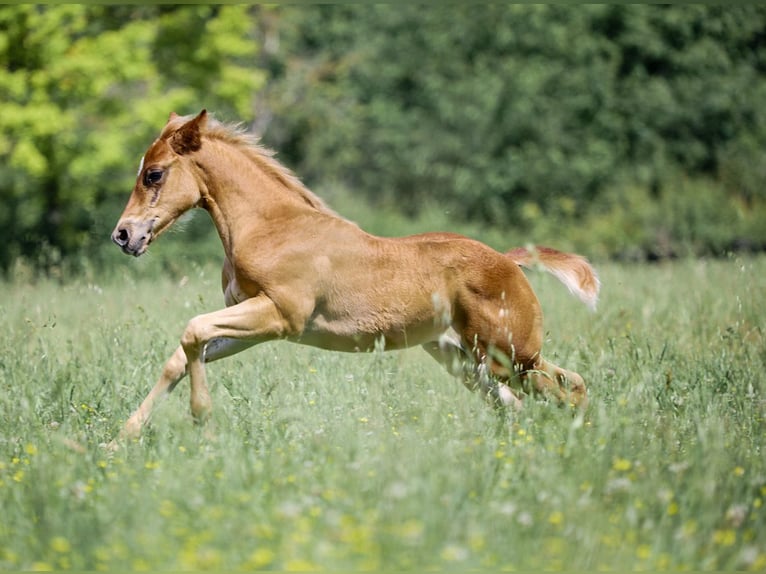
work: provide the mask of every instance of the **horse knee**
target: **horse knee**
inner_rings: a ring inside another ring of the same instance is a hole
[[[165,364],[163,368],[162,375],[163,380],[173,382],[180,380],[186,373],[187,362],[186,355],[182,347],[179,347]]]
[[[180,342],[182,348],[188,360],[201,354],[201,350],[206,340],[206,328],[207,324],[202,316],[196,316],[189,321],[182,335]]]

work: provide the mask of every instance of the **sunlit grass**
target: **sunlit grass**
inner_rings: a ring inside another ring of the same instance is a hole
[[[153,383],[190,316],[220,306],[217,269],[190,268],[186,280],[132,278],[130,263],[117,276],[68,283],[4,284],[0,312],[0,567],[7,569],[248,569],[493,569],[660,570],[766,568],[766,464],[764,454],[766,394],[766,258],[714,262],[691,261],[651,267],[601,266],[604,293],[596,315],[581,307],[551,277],[531,275],[546,314],[546,354],[556,362],[583,373],[589,383],[592,404],[584,420],[550,404],[528,401],[523,413],[503,421],[417,349],[391,354],[341,355],[283,343],[267,344],[208,367],[215,412],[208,428],[195,428],[188,412],[188,388],[183,385],[157,411],[150,431],[112,456],[98,445],[110,440]]]

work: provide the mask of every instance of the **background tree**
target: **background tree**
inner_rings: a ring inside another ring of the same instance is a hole
[[[123,198],[132,185],[137,155],[155,135],[171,110],[189,111],[206,105],[247,120],[252,114],[252,98],[265,78],[254,63],[258,47],[254,39],[252,9],[240,6],[213,7],[101,6],[73,5],[39,6],[0,6],[0,96],[3,105],[0,124],[0,267],[6,267],[15,256],[36,257],[43,266],[90,243],[96,222],[107,215],[114,218],[114,197]]]
[[[457,6],[446,9],[377,5],[332,7],[280,12],[281,50],[269,55],[273,78],[268,88],[275,121],[266,134],[306,176],[316,181],[340,180],[371,203],[415,214],[438,205],[456,218],[516,229],[534,238],[568,236],[589,242],[577,227],[601,228],[605,254],[617,254],[635,244],[642,253],[667,240],[675,245],[657,251],[668,255],[687,246],[694,252],[717,252],[744,241],[764,245],[763,193],[763,152],[766,136],[763,105],[766,9],[759,6],[478,6]],[[695,233],[683,230],[696,212]],[[630,236],[620,236],[626,226],[637,228]],[[738,207],[745,200],[749,205],[747,214]],[[689,178],[708,183],[689,186]]]
[[[438,7],[372,5],[252,6],[18,6],[0,6],[0,270],[20,256],[45,267],[72,253],[92,254],[104,242],[133,182],[135,164],[170,112],[196,113],[204,106],[226,121],[243,121],[280,152],[280,158],[345,213],[357,214],[378,232],[401,233],[439,224],[476,235],[500,247],[525,241],[551,242],[605,257],[719,253],[735,248],[764,249],[766,240],[766,8],[761,6],[671,6],[623,5],[554,6],[482,5]],[[208,238],[210,225],[190,223],[185,240]]]

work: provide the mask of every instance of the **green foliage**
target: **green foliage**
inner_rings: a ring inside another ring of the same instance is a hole
[[[557,245],[573,236],[589,252],[611,257],[642,256],[681,250],[651,244],[657,235],[634,217],[636,234],[627,234],[615,217],[626,204],[639,213],[664,213],[669,200],[678,213],[665,234],[701,254],[740,246],[763,250],[766,129],[766,41],[766,10],[763,6],[543,5],[456,5],[437,7],[350,4],[298,6],[168,6],[4,5],[0,10],[0,269],[8,269],[19,255],[48,269],[77,252],[93,253],[106,239],[131,187],[138,158],[172,111],[195,113],[205,106],[223,119],[249,123],[307,183],[334,196],[353,196],[401,228],[402,219],[434,221],[496,237],[507,247],[519,237],[535,241],[552,237]],[[698,211],[700,201],[737,215],[743,226],[682,221],[681,213]],[[586,223],[606,230],[591,240],[577,231]],[[208,238],[204,227],[193,224],[193,241]],[[699,184],[699,198],[680,180]],[[609,234],[619,235],[619,246],[609,244]]]
[[[678,176],[667,182],[661,191],[655,194],[641,186],[614,187],[600,197],[598,202],[578,221],[571,221],[562,240],[572,250],[583,250],[595,257],[616,257],[629,260],[658,259],[699,255],[718,255],[732,251],[749,250],[766,244],[766,210],[762,201],[748,207],[742,199],[729,196],[718,183],[705,179],[689,179]],[[536,226],[538,240],[553,243],[561,232],[560,222],[548,220]]]
[[[140,154],[172,111],[212,106],[221,112],[247,120],[251,115],[252,96],[263,83],[263,75],[253,63],[257,51],[249,8],[243,6],[209,7],[178,7],[58,5],[54,6],[21,5],[0,7],[0,95],[4,111],[0,116],[0,235],[0,268],[7,267],[15,256],[40,257],[43,266],[55,262],[58,253],[71,253],[93,241],[104,242],[132,185]],[[183,37],[183,50],[174,51]]]
[[[551,276],[529,273],[545,312],[546,352],[557,363],[580,371],[589,383],[590,409],[583,420],[548,403],[527,400],[523,412],[503,420],[420,350],[360,355],[331,353],[283,342],[262,345],[208,366],[214,408],[212,424],[202,430],[191,423],[186,380],[158,409],[144,438],[111,455],[98,445],[110,440],[156,379],[190,317],[222,305],[217,267],[188,267],[185,279],[146,273],[143,261],[129,260],[109,276],[96,274],[63,284],[49,280],[4,282],[0,311],[0,535],[0,568],[7,570],[372,570],[613,570],[764,570],[766,563],[766,357],[763,322],[766,311],[766,257],[720,261],[683,261],[650,266],[609,264],[598,267],[605,289],[596,315],[588,312]]]
[[[638,190],[638,197],[619,199],[624,203],[642,202],[641,210],[659,210],[656,198],[676,193],[679,174],[703,185],[702,195],[717,195],[712,201],[730,210],[766,187],[760,157],[766,141],[764,108],[766,48],[762,33],[766,11],[760,6],[519,6],[470,6],[428,11],[419,6],[343,7],[281,12],[287,50],[268,55],[275,72],[269,91],[276,124],[266,135],[310,181],[340,181],[378,207],[390,206],[411,215],[436,205],[453,213],[453,219],[504,227],[536,237],[555,225],[564,239],[587,217],[593,220],[616,195]],[[712,237],[709,243],[764,243],[731,228],[726,241]],[[595,240],[588,247],[612,255],[625,254]],[[630,248],[646,249],[639,236],[625,236]],[[686,210],[696,210],[694,193],[685,193]],[[746,206],[763,220],[763,204]]]

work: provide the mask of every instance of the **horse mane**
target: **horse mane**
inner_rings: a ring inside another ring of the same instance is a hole
[[[259,136],[247,131],[241,123],[224,123],[212,117],[208,116],[202,135],[214,140],[220,141],[238,148],[254,161],[270,176],[277,180],[286,188],[295,193],[307,204],[318,211],[335,216],[339,215],[326,205],[323,200],[306,187],[300,179],[288,168],[280,163],[275,157],[276,151],[261,145]],[[165,137],[195,116],[177,116],[169,122],[160,136]]]

